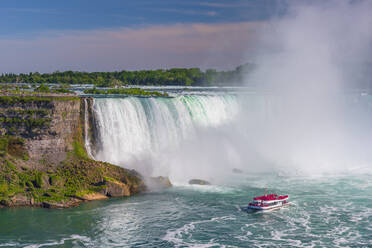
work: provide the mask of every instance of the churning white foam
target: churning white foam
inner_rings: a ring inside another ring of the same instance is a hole
[[[141,172],[147,175],[156,174],[165,174],[169,175],[169,163],[171,154],[175,152],[180,152],[180,144],[192,140],[196,140],[200,129],[211,128],[216,128],[234,120],[239,112],[239,105],[235,96],[230,95],[196,96],[191,95],[189,96],[180,96],[172,98],[147,98],[131,97],[116,99],[95,99],[94,104],[94,110],[98,126],[100,148],[94,156],[97,159],[125,166],[134,167]]]
[[[166,234],[162,239],[175,245],[175,247],[196,247],[200,248],[213,247],[225,247],[227,246],[217,243],[212,239],[207,243],[201,244],[192,239],[192,233],[198,231],[197,226],[207,223],[224,221],[235,220],[235,217],[229,216],[223,216],[221,217],[215,217],[210,219],[197,221],[188,223],[177,229],[173,230],[168,230]],[[233,246],[228,246],[231,247]]]
[[[136,97],[95,99],[93,108],[98,127],[98,145],[93,153],[94,158],[134,169],[147,176],[169,176],[172,182],[184,183],[193,178],[204,179],[214,184],[225,183],[231,176],[231,172],[237,169],[250,174],[260,172],[277,172],[285,176],[332,175],[346,173],[369,173],[371,169],[372,156],[369,150],[372,136],[366,131],[372,123],[372,119],[367,115],[371,110],[372,98],[353,94],[342,94],[338,96],[331,116],[327,111],[313,112],[304,107],[290,107],[294,104],[281,95],[256,93],[247,95],[182,95],[170,98],[154,97],[146,98]]]

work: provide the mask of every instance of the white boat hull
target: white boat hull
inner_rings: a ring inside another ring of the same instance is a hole
[[[241,209],[245,211],[249,210],[258,211],[268,211],[282,208],[290,204],[288,202],[289,196],[287,195],[283,196],[279,196],[275,194],[267,195],[266,194],[263,196],[255,197],[251,203],[249,203],[247,207],[241,208]]]
[[[286,204],[282,204],[273,206],[262,207],[258,206],[253,206],[249,205],[248,204],[247,209],[251,209],[257,211],[267,211],[271,210],[278,209],[282,208],[290,204],[288,203],[284,203]]]

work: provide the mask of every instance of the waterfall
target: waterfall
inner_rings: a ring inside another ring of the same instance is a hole
[[[232,121],[236,118],[239,110],[239,106],[235,95],[216,95],[208,96],[184,95],[171,98],[145,98],[137,97],[115,98],[101,98],[95,99],[93,106],[99,133],[100,148],[95,157],[97,159],[110,162],[121,165],[125,165],[136,160],[141,160],[152,157],[163,151],[176,150],[180,143],[186,140],[195,138],[197,134],[196,131],[203,128],[216,128]]]
[[[259,94],[235,95],[226,94],[224,95],[180,95],[172,98],[152,97],[98,98],[94,99],[93,110],[97,134],[94,158],[129,168],[133,168],[145,175],[159,175],[170,176],[171,180],[183,183],[188,179],[195,178],[207,179],[228,178],[226,174],[236,168],[251,172],[279,171],[281,173],[309,173],[307,174],[342,172],[349,170],[361,170],[356,168],[365,168],[372,160],[372,156],[369,149],[372,138],[369,129],[372,124],[371,109],[372,98],[368,95],[344,94],[326,105],[315,101],[303,101],[272,94]],[[89,138],[86,137],[87,150],[91,152]]]
[[[91,144],[89,132],[89,115],[88,102],[86,98],[84,98],[84,139],[86,150],[88,154],[89,157],[93,158],[91,147]]]

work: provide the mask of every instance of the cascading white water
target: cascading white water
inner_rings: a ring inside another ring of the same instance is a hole
[[[236,97],[232,95],[215,95],[209,96],[185,95],[172,98],[142,98],[138,97],[116,98],[105,98],[95,99],[94,104],[94,110],[98,126],[100,141],[100,150],[95,154],[95,158],[101,160],[125,166],[130,166],[137,161],[141,161],[141,163],[137,163],[137,169],[147,163],[156,163],[154,157],[165,156],[163,151],[173,151],[178,148],[179,144],[184,141],[190,139],[194,139],[197,135],[196,130],[204,128],[214,128],[230,122],[235,119],[239,111],[239,107]],[[149,169],[147,168],[142,168],[142,172]]]
[[[88,133],[89,131],[89,119],[88,102],[86,98],[84,100],[84,135],[85,148],[86,146],[87,153],[89,157],[93,157],[92,152],[91,146],[90,143],[90,137]]]
[[[317,174],[352,171],[368,168],[372,157],[368,149],[372,135],[366,132],[372,123],[370,115],[372,98],[366,95],[341,94],[329,104],[320,104],[315,101],[310,102],[290,99],[274,94],[226,95],[182,95],[172,98],[145,98],[137,97],[115,98],[96,98],[93,107],[98,127],[98,146],[93,158],[133,168],[145,175],[156,176],[161,175],[170,177],[173,182],[183,183],[192,178],[199,178],[215,181],[224,181],[229,178],[225,173],[231,173],[235,167],[248,172],[264,172],[271,171],[300,174]]]

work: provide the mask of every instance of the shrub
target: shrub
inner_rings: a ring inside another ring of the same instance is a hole
[[[49,181],[50,185],[54,186],[58,186],[61,187],[63,183],[62,178],[60,176],[56,175],[52,175],[51,177],[50,175]]]
[[[51,92],[50,88],[46,85],[42,84],[36,88],[35,89],[34,91],[39,92],[44,92],[48,93]]]
[[[0,195],[7,195],[8,190],[8,186],[5,182],[1,182],[3,183],[0,183]]]
[[[73,144],[74,149],[73,151],[75,156],[82,159],[89,159],[89,158],[85,150],[85,149],[82,144],[76,141],[74,141]]]
[[[74,92],[68,89],[64,88],[55,88],[57,89],[53,89],[52,91],[58,93],[74,93]]]
[[[34,184],[36,186],[34,187],[41,188],[43,183],[42,176],[43,176],[42,172],[37,172],[35,176]]]
[[[86,94],[104,94],[104,95],[108,94],[127,95],[146,96],[168,96],[168,94],[155,91],[148,91],[138,88],[134,88],[116,89],[112,89],[104,90],[93,88],[94,89],[90,89],[84,90],[85,95]]]
[[[5,137],[0,137],[0,156],[3,156],[7,153],[8,149],[8,139]]]

